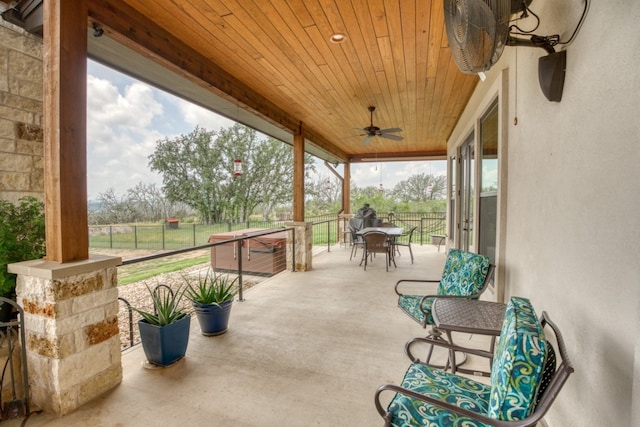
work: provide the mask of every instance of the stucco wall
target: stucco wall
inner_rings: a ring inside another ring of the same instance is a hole
[[[44,172],[42,120],[42,103],[43,97],[42,74],[42,39],[27,33],[18,27],[0,19],[0,198],[15,201],[24,195],[32,195],[42,199],[44,188],[43,180]]]
[[[640,40],[637,31],[640,3],[635,0],[615,0],[606,2],[591,2],[590,11],[576,40],[567,47],[567,72],[562,102],[548,102],[539,88],[537,58],[545,53],[540,49],[507,47],[499,63],[489,72],[487,81],[479,85],[458,127],[449,142],[450,153],[461,140],[469,123],[477,118],[485,100],[492,96],[503,73],[508,77],[507,148],[507,154],[501,166],[508,169],[503,201],[506,205],[504,260],[504,298],[514,295],[529,297],[539,313],[546,310],[563,332],[576,372],[569,380],[546,418],[550,427],[619,425],[640,425],[639,374],[634,368],[639,361],[640,243],[640,122],[637,116],[640,97]],[[558,32],[567,40],[578,21],[583,5],[582,0],[561,1],[537,0],[531,6],[543,21],[538,34]],[[518,124],[512,123],[517,114]]]

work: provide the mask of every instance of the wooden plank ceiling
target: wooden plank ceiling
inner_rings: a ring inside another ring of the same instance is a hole
[[[97,24],[104,28],[105,36],[113,38],[218,95],[226,98],[292,134],[298,131],[301,123],[308,141],[324,150],[327,160],[358,161],[364,157],[389,156],[442,158],[446,153],[446,142],[478,81],[477,77],[460,73],[449,53],[444,25],[443,0],[91,0],[89,25]],[[381,128],[401,128],[402,142],[377,137],[365,145],[362,129],[370,124],[369,106],[376,106],[372,124]],[[339,44],[329,41],[334,32],[346,35],[345,41]]]

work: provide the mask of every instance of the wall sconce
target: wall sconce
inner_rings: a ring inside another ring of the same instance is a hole
[[[239,159],[235,159],[233,162],[233,171],[232,175],[235,177],[242,176],[243,172],[242,171],[242,161]]]

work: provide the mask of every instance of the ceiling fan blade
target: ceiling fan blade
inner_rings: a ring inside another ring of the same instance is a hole
[[[378,132],[383,133],[387,133],[402,132],[402,129],[400,128],[390,128],[386,129],[382,129]]]
[[[369,135],[364,139],[363,144],[363,145],[367,145],[369,144],[373,137],[373,135]]]
[[[392,140],[398,141],[402,141],[403,139],[403,137],[401,136],[389,134],[381,134],[380,137]]]

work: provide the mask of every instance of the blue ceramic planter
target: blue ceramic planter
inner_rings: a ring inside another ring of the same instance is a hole
[[[227,331],[231,308],[233,301],[228,301],[217,306],[212,304],[204,304],[193,303],[194,308],[199,322],[202,334],[206,336],[211,336],[223,334]]]
[[[150,324],[143,320],[138,322],[143,349],[148,361],[154,365],[163,366],[169,366],[185,356],[188,343],[191,317],[192,316],[188,315],[183,318],[169,325],[160,327]]]

